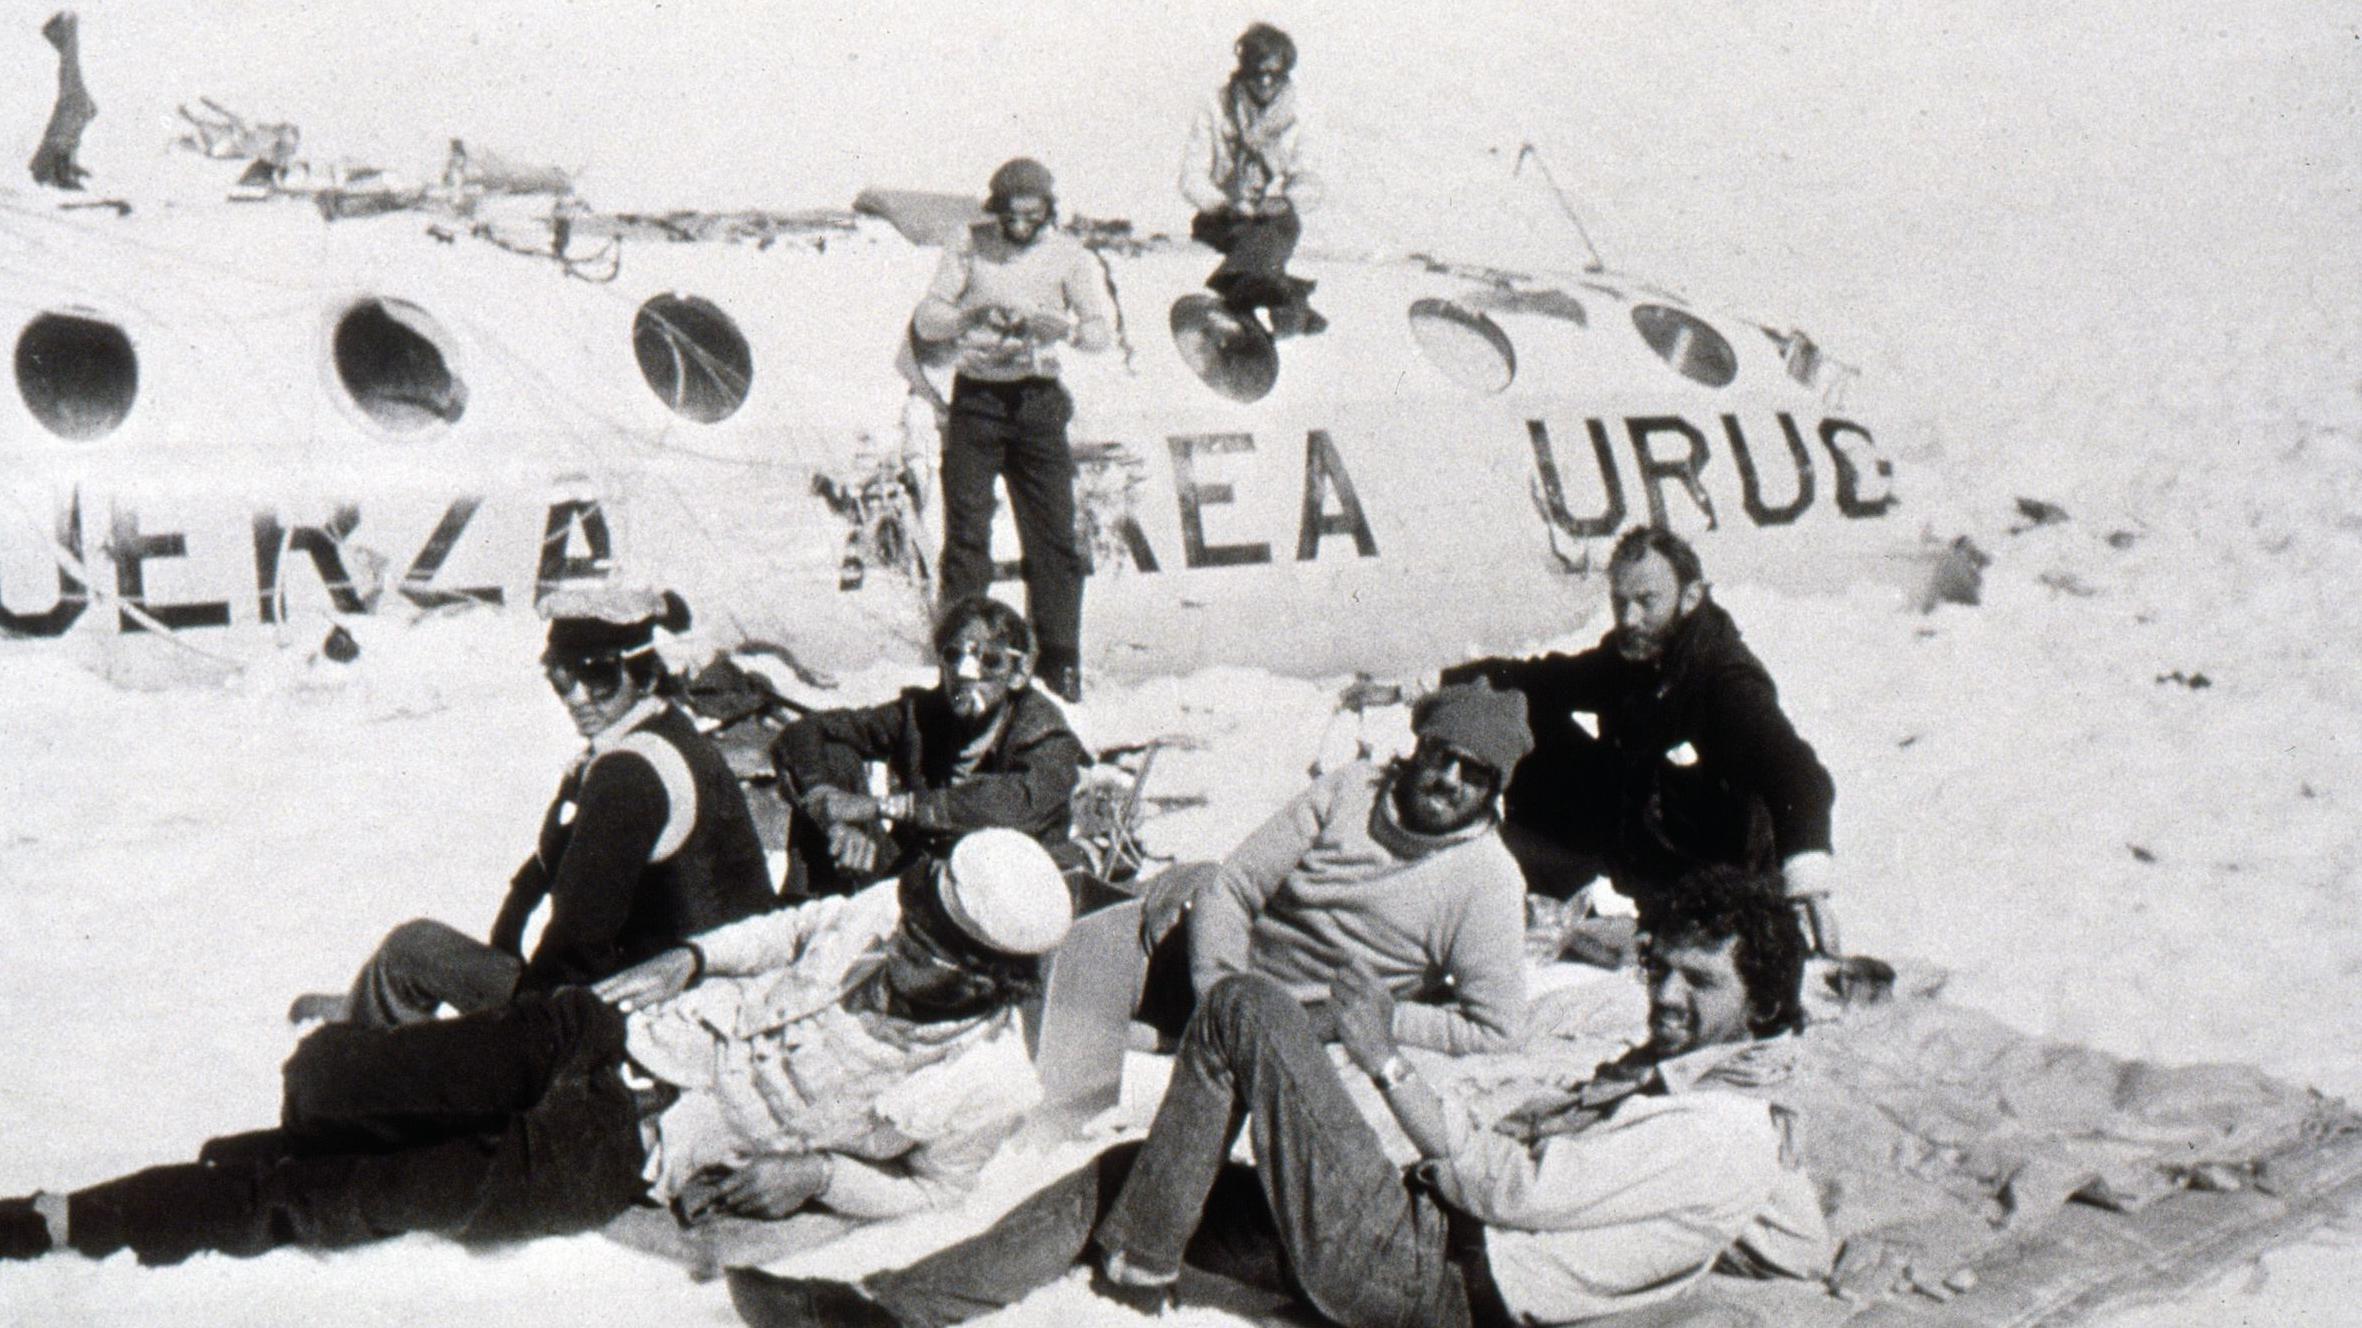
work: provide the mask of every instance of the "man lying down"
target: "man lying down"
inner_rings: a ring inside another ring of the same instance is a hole
[[[1144,1310],[1180,1305],[1227,1311],[1258,1323],[1835,1327],[1894,1297],[1902,1314],[1940,1307],[1967,1328],[2018,1324],[2024,1305],[2131,1301],[2166,1277],[2195,1276],[2304,1229],[2299,1220],[2362,1186],[2362,1118],[2343,1105],[2239,1066],[2167,1067],[2028,1036],[1937,997],[1938,970],[1829,970],[1807,1017],[1802,931],[1778,884],[1719,867],[1688,880],[1646,954],[1647,1032],[1632,1050],[1578,1076],[1633,1018],[1583,997],[1514,1056],[1428,1059],[1423,1073],[1394,1053],[1384,988],[1364,974],[1340,974],[1336,994],[1345,1068],[1320,1050],[1303,1007],[1268,979],[1243,974],[1217,983],[1191,1022],[1148,1139],[1116,1146],[1029,1195],[980,1233],[912,1262],[907,1244],[879,1241],[895,1264],[851,1282],[732,1269],[731,1298],[750,1324],[941,1325],[993,1314],[1070,1275],[1104,1298]],[[1046,1293],[1041,1310],[1072,1316],[1079,1287]],[[1389,1135],[1419,1155],[1407,1173],[1388,1161]],[[841,1278],[867,1260],[803,1265]],[[1243,1128],[1258,1165],[1230,1161]],[[1377,1099],[1343,1091],[1366,1073]]]
[[[924,1328],[964,1321],[1017,1302],[1082,1265],[1099,1294],[1148,1312],[1183,1303],[1260,1316],[1279,1312],[1339,1325],[1430,1325],[1455,1328],[1577,1322],[1671,1301],[1716,1266],[1809,1280],[1828,1274],[1832,1250],[1813,1185],[1792,1162],[1779,1110],[1730,1088],[1752,1079],[1748,1056],[1797,1028],[1805,939],[1777,881],[1719,867],[1700,873],[1661,922],[1646,964],[1650,1010],[1647,1042],[1572,1089],[1555,1088],[1502,1119],[1484,1120],[1409,1067],[1392,1034],[1392,996],[1365,968],[1339,974],[1333,992],[1337,1025],[1351,1065],[1369,1077],[1422,1159],[1406,1173],[1391,1162],[1295,996],[1264,975],[1238,974],[1216,983],[1193,1013],[1147,1139],[1118,1146],[1023,1201],[987,1230],[915,1263],[850,1284],[732,1269],[732,1299],[750,1324]],[[1250,1134],[1257,1166],[1227,1162],[1242,1127]]]
[[[304,1038],[287,1064],[280,1126],[209,1141],[196,1162],[160,1166],[70,1192],[0,1200],[0,1257],[23,1259],[65,1249],[96,1259],[129,1248],[145,1263],[174,1263],[202,1250],[252,1256],[283,1245],[334,1249],[420,1230],[479,1244],[594,1230],[640,1202],[670,1203],[685,1221],[713,1210],[773,1219],[814,1207],[869,1220],[952,1204],[1039,1095],[1014,1010],[1038,985],[1038,963],[1067,933],[1072,905],[1056,864],[1029,836],[998,829],[974,833],[891,884],[721,926],[590,987],[568,987],[460,1018],[381,1028],[329,1024]]]

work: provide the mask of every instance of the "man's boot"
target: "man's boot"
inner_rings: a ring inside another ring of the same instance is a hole
[[[1317,283],[1307,279],[1291,277],[1283,279],[1287,289],[1285,297],[1270,307],[1271,332],[1275,339],[1319,334],[1328,326],[1327,320],[1309,306],[1308,298]]]
[[[753,1268],[732,1267],[725,1270],[732,1302],[742,1320],[755,1328],[901,1328],[900,1321],[849,1284],[822,1279],[784,1277]]]

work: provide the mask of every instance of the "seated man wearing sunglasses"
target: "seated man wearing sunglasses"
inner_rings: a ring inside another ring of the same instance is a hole
[[[569,987],[466,1016],[383,1029],[331,1024],[306,1036],[285,1067],[281,1126],[207,1143],[198,1162],[159,1166],[72,1192],[0,1199],[0,1258],[31,1258],[66,1248],[95,1259],[129,1248],[145,1263],[174,1263],[204,1249],[249,1257],[283,1245],[333,1249],[420,1231],[479,1245],[597,1229],[644,1200],[669,1204],[685,1223],[712,1211],[775,1219],[815,1207],[858,1220],[894,1216],[954,1202],[1040,1094],[1014,1008],[1038,988],[1039,959],[1066,935],[1072,912],[1062,877],[1039,845],[1011,831],[985,831],[889,887],[753,917],[700,935],[592,987]]]
[[[542,662],[547,678],[589,746],[569,768],[544,818],[536,850],[515,875],[486,943],[435,920],[415,919],[392,930],[365,964],[347,995],[315,994],[297,998],[290,1020],[324,1019],[385,1027],[433,1018],[443,1004],[463,1014],[503,1005],[519,994],[596,981],[699,933],[775,906],[769,870],[740,787],[720,753],[664,694],[669,679],[653,646],[657,628],[677,632],[688,627],[689,610],[676,594],[603,586],[554,592],[540,602],[550,627]],[[522,952],[526,922],[546,898],[551,911],[531,957]]]
[[[1393,1033],[1403,1043],[1457,1055],[1508,1049],[1522,1041],[1526,1017],[1523,882],[1499,835],[1499,793],[1532,743],[1523,695],[1470,684],[1428,695],[1413,714],[1414,752],[1384,765],[1359,760],[1321,776],[1220,862],[1175,866],[1145,889],[1141,938],[1150,955],[1139,1017],[1169,1037],[1178,1037],[1195,1005],[1224,977],[1251,972],[1273,979],[1307,1005],[1322,1041],[1336,1039],[1335,1010],[1327,995],[1335,971],[1365,965],[1401,1002],[1393,1011]]]
[[[1056,704],[1031,684],[1035,638],[1024,616],[989,596],[970,596],[947,606],[934,633],[940,675],[934,688],[909,688],[880,706],[816,712],[785,728],[771,750],[781,789],[797,810],[789,833],[789,896],[846,893],[901,869],[916,855],[940,856],[962,834],[993,827],[1016,829],[1040,841],[1064,867],[1079,865],[1082,855],[1069,843],[1071,800],[1086,753]],[[869,795],[865,762],[885,763],[894,789],[883,798]]]

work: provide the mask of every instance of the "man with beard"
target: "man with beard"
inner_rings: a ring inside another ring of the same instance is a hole
[[[1191,237],[1225,255],[1205,284],[1243,319],[1267,309],[1271,334],[1280,337],[1319,333],[1327,322],[1306,303],[1314,283],[1288,275],[1285,269],[1302,234],[1300,211],[1318,202],[1322,183],[1311,168],[1304,125],[1291,79],[1297,52],[1291,36],[1271,24],[1252,24],[1235,42],[1236,70],[1193,120],[1180,174],[1180,190],[1196,209]]]
[[[1071,800],[1086,753],[1056,704],[1031,685],[1035,640],[1024,618],[1002,602],[978,595],[948,605],[934,633],[940,678],[933,688],[910,688],[879,706],[817,712],[786,727],[772,746],[780,787],[796,808],[789,836],[789,895],[840,894],[900,871],[917,855],[939,855],[964,833],[998,826],[1035,837],[1065,868],[1079,865],[1082,856],[1069,841]],[[866,762],[885,762],[895,791],[878,798],[867,793]]]
[[[321,1019],[385,1027],[433,1018],[443,1006],[463,1014],[503,1005],[515,996],[598,980],[704,931],[774,906],[769,870],[743,794],[724,757],[670,698],[677,690],[654,646],[658,628],[677,634],[689,625],[689,609],[679,596],[638,587],[602,585],[553,591],[538,606],[550,624],[541,668],[587,746],[569,768],[545,816],[535,852],[516,872],[486,941],[478,941],[440,921],[416,918],[388,932],[346,993],[312,993],[295,999],[290,1021]],[[530,917],[546,900],[549,914],[531,956],[522,941]]]
[[[1017,523],[1030,616],[1042,651],[1035,665],[1047,685],[1070,702],[1081,699],[1080,626],[1084,563],[1076,532],[1073,464],[1066,433],[1074,403],[1058,378],[1057,343],[1068,342],[1079,352],[1098,353],[1113,344],[1113,308],[1102,269],[1080,243],[1056,229],[1054,181],[1047,168],[1028,157],[1001,165],[990,180],[986,219],[967,228],[950,243],[912,322],[914,335],[922,342],[952,345],[959,355],[940,471],[946,524],[940,579],[944,603],[986,592],[992,579],[991,533],[996,478],[1006,483]]]
[[[1780,708],[1775,684],[1726,611],[1712,601],[1695,551],[1669,530],[1651,526],[1627,531],[1610,555],[1609,580],[1616,625],[1597,646],[1576,654],[1472,661],[1443,671],[1444,684],[1482,679],[1525,695],[1536,721],[1537,747],[1507,789],[1505,835],[1535,892],[1562,898],[1599,873],[1639,906],[1643,931],[1681,875],[1701,865],[1725,864],[1756,872],[1778,871],[1807,917],[1816,951],[1841,952],[1830,896],[1835,874],[1830,854],[1834,782]],[[1576,713],[1595,717],[1596,738],[1575,720]]]
[[[1584,1321],[1658,1305],[1681,1295],[1715,1268],[1763,1277],[1824,1278],[1833,1248],[1812,1181],[1791,1162],[1782,1109],[1756,1096],[1785,1074],[1780,1036],[1800,1026],[1804,939],[1776,881],[1711,867],[1671,894],[1647,954],[1649,1039],[1574,1088],[1555,1085],[1494,1123],[1427,1083],[1399,1052],[1392,997],[1365,969],[1336,976],[1336,1021],[1349,1059],[1370,1078],[1422,1160],[1402,1173],[1351,1100],[1306,1011],[1282,988],[1261,975],[1232,975],[1213,988],[1191,1023],[1147,1139],[1119,1146],[1025,1200],[985,1231],[905,1268],[872,1273],[857,1285],[731,1270],[733,1303],[756,1328],[937,1328],[997,1311],[1087,1262],[1098,1293],[1145,1313],[1182,1303],[1291,1322],[1307,1310],[1324,1324],[1485,1328]],[[1245,1122],[1256,1165],[1227,1160]]]
[[[1142,938],[1152,951],[1140,1017],[1170,1036],[1179,1033],[1196,1001],[1225,977],[1244,972],[1263,974],[1308,1003],[1315,1031],[1333,1041],[1336,1011],[1326,996],[1334,972],[1363,964],[1404,1001],[1393,1010],[1393,1033],[1405,1043],[1456,1054],[1503,1049],[1521,1040],[1525,1021],[1522,886],[1514,862],[1498,838],[1497,795],[1531,745],[1523,697],[1481,685],[1446,688],[1422,700],[1412,719],[1417,745],[1410,756],[1382,766],[1359,760],[1320,777],[1220,863],[1177,866],[1144,891]]]

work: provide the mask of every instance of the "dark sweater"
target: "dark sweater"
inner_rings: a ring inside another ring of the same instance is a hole
[[[1507,800],[1512,818],[1545,832],[1580,804],[1612,806],[1618,855],[1624,862],[1719,861],[1754,867],[1774,866],[1799,852],[1829,850],[1834,786],[1828,773],[1779,707],[1775,684],[1726,612],[1708,599],[1674,632],[1658,662],[1634,663],[1623,658],[1608,639],[1578,654],[1473,661],[1443,671],[1444,683],[1484,679],[1526,694],[1537,745],[1512,780]],[[1597,716],[1596,741],[1574,722],[1575,711]],[[1612,788],[1585,786],[1604,775]]]
[[[707,930],[768,910],[776,903],[765,858],[741,790],[722,756],[681,710],[669,706],[633,727],[620,742],[602,741],[569,771],[543,820],[537,852],[516,873],[491,935],[492,945],[519,954],[526,920],[546,896],[551,914],[518,987],[521,993],[596,981]],[[687,778],[678,801],[655,764],[632,745],[654,739],[673,750]]]
[[[783,787],[798,797],[823,784],[856,791],[864,788],[863,761],[884,762],[898,790],[915,794],[915,814],[896,830],[904,845],[940,855],[960,836],[982,828],[1003,827],[1020,830],[1055,850],[1069,839],[1071,823],[1070,803],[1086,753],[1056,704],[1032,687],[1014,694],[1003,730],[967,776],[954,778],[954,767],[967,737],[941,689],[907,688],[893,700],[874,707],[817,712],[788,726],[774,743],[771,754]]]

